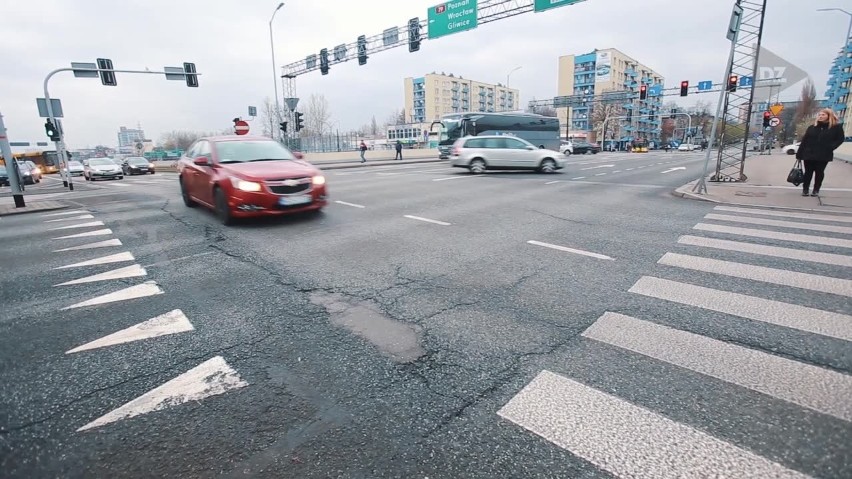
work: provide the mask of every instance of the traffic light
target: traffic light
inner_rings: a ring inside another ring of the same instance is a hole
[[[684,97],[688,95],[689,82],[687,81],[682,81],[680,85],[680,96]]]
[[[196,67],[194,63],[188,63],[184,62],[183,64],[185,75],[186,85],[189,87],[199,87],[198,78],[196,74]]]
[[[640,86],[640,100],[645,100],[647,96],[647,85],[644,85],[644,84]]]
[[[279,124],[279,128],[282,132],[286,133],[287,131],[287,122],[280,122]]]
[[[770,121],[772,116],[771,112],[767,111],[766,110],[763,114],[763,127],[765,128],[770,127]]]
[[[99,70],[99,75],[103,85],[108,86],[116,86],[117,84],[112,61],[109,59],[98,58],[97,61],[97,66]]]
[[[294,112],[295,127],[295,131],[298,132],[304,128],[303,118],[302,118],[304,114],[300,112]]]
[[[670,113],[670,119],[675,119],[676,117],[677,110],[676,109],[672,109]]]
[[[734,92],[737,90],[738,76],[736,75],[731,75],[729,78],[728,82],[727,91],[730,92]]]
[[[366,51],[367,50],[366,45],[366,38],[363,34],[357,38],[357,49],[358,61],[359,65],[366,65],[368,57]]]
[[[45,131],[50,140],[55,142],[60,141],[60,137],[58,129],[52,122],[48,119],[45,124]]]
[[[328,50],[324,47],[320,52],[320,70],[323,76],[324,75],[328,74],[329,69]]]
[[[419,17],[416,17],[409,20],[408,24],[409,40],[409,52],[415,52],[419,50],[421,38]]]

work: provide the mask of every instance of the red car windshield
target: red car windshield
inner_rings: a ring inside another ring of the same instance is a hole
[[[253,141],[228,141],[215,143],[216,150],[220,163],[236,163],[260,161],[295,160],[294,155],[286,148],[274,141],[265,141],[261,140]]]

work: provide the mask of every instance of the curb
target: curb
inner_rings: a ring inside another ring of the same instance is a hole
[[[694,182],[692,182],[677,188],[672,191],[672,195],[676,197],[684,198],[698,201],[702,201],[714,203],[723,203],[725,202],[715,199],[711,198],[698,194],[688,191],[694,186]]]
[[[0,217],[17,215],[38,212],[42,212],[68,208],[68,205],[53,201],[47,201],[40,204],[37,200],[36,202],[31,202],[29,205],[22,208],[15,208],[7,209],[3,207],[0,207]]]

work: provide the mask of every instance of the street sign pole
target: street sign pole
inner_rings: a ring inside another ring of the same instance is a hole
[[[51,99],[49,95],[48,84],[51,77],[61,71],[73,70],[70,68],[65,68],[52,71],[46,77],[44,81],[44,95],[49,121],[57,128],[57,132],[59,136],[59,140],[54,143],[56,149],[60,171],[60,175],[63,179],[63,186],[68,187],[72,191],[74,190],[73,181],[67,163],[64,150],[64,134],[62,130],[58,125],[57,119],[54,116]]]
[[[0,112],[0,153],[5,161],[14,202],[16,208],[25,207],[25,202],[19,179],[18,171],[16,163],[12,155],[11,147],[8,138],[2,114]]]

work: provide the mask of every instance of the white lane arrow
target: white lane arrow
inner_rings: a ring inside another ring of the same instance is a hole
[[[581,169],[584,170],[589,170],[601,168],[612,168],[616,165],[609,164],[607,165],[601,165],[587,168]]]
[[[660,172],[663,174],[669,173],[675,171],[682,170],[686,170],[686,167],[676,167]]]

